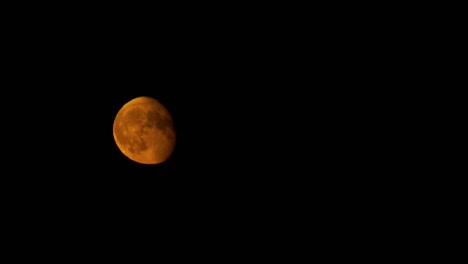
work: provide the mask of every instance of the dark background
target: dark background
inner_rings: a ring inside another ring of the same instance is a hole
[[[7,90],[4,97],[5,131],[11,141],[7,164],[14,167],[10,172],[15,175],[7,179],[14,190],[18,190],[18,196],[50,208],[88,208],[97,213],[125,211],[125,209],[164,207],[185,214],[205,209],[212,213],[235,204],[252,210],[265,199],[280,200],[289,189],[288,185],[299,180],[290,178],[297,165],[288,163],[303,154],[288,148],[301,135],[296,112],[308,106],[296,92],[284,87],[298,82],[296,76],[303,71],[295,66],[295,47],[288,47],[279,32],[283,27],[264,27],[263,22],[242,24],[230,19],[217,23],[223,17],[192,20],[193,16],[182,20],[174,18],[152,20],[151,16],[129,20],[96,16],[91,20],[63,15],[38,19],[11,21],[4,53],[7,59],[5,71]],[[175,151],[168,161],[154,166],[138,164],[123,156],[113,140],[112,127],[116,114],[125,103],[139,96],[151,96],[163,103],[173,115],[177,136]],[[277,52],[280,44],[289,52]],[[284,34],[292,34],[291,30],[285,30]]]
[[[4,75],[9,78],[4,107],[7,114],[7,133],[16,139],[21,134],[20,147],[13,147],[12,163],[25,175],[31,175],[29,170],[46,175],[41,177],[23,176],[32,181],[31,185],[92,201],[101,197],[115,197],[122,200],[135,199],[136,203],[150,201],[140,196],[165,195],[187,201],[206,196],[214,203],[222,203],[225,199],[246,201],[260,196],[283,199],[271,193],[303,194],[291,189],[303,187],[300,183],[309,180],[324,184],[331,179],[324,176],[311,178],[304,175],[330,173],[353,166],[350,157],[351,149],[359,140],[351,140],[356,133],[353,129],[360,123],[359,113],[366,111],[359,100],[349,100],[360,96],[359,92],[339,87],[350,82],[362,84],[342,61],[351,61],[338,46],[341,40],[335,38],[320,25],[308,30],[302,16],[279,18],[273,14],[258,17],[251,14],[241,18],[223,13],[201,16],[188,12],[155,17],[150,15],[125,17],[110,12],[105,16],[90,14],[87,18],[65,14],[37,19],[10,21],[5,55],[8,59]],[[120,153],[113,139],[112,126],[116,113],[125,103],[138,96],[151,96],[161,101],[173,115],[178,136],[175,151],[167,162],[154,166],[136,164]]]
[[[2,105],[3,160],[2,183],[5,204],[14,212],[11,220],[22,224],[32,232],[44,232],[46,226],[67,231],[63,236],[77,235],[119,241],[125,236],[132,237],[136,234],[156,234],[162,230],[173,234],[172,239],[184,236],[194,245],[210,231],[214,240],[233,236],[263,240],[290,234],[302,234],[304,228],[310,228],[310,217],[337,230],[363,204],[370,203],[399,179],[375,175],[386,175],[405,159],[386,150],[399,141],[385,134],[402,135],[405,131],[385,122],[392,113],[380,111],[394,92],[394,69],[386,72],[377,65],[383,55],[392,56],[373,34],[369,35],[374,44],[364,41],[368,34],[356,32],[360,27],[325,16],[290,15],[259,9],[250,13],[209,12],[208,16],[187,9],[158,10],[153,14],[118,12],[107,9],[77,14],[66,12],[46,16],[39,13],[26,19],[15,17],[9,20],[4,30]],[[176,148],[170,159],[160,165],[141,165],[129,160],[118,149],[113,139],[112,126],[116,114],[125,103],[139,96],[151,96],[163,103],[173,115],[177,136]],[[377,208],[386,202],[379,201],[370,208]]]

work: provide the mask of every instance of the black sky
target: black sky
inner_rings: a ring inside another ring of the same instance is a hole
[[[405,91],[414,87],[397,76],[414,73],[408,63],[407,39],[392,35],[374,19],[335,4],[329,9],[293,7],[289,11],[281,5],[224,7],[180,5],[172,9],[119,6],[114,3],[105,7],[87,6],[66,8],[46,7],[49,12],[40,12],[30,4],[21,6],[17,12],[6,9],[2,31],[1,137],[2,157],[0,182],[3,214],[13,225],[4,224],[20,242],[43,246],[48,238],[56,242],[47,248],[54,254],[64,251],[56,245],[77,250],[72,257],[94,250],[108,258],[121,255],[103,248],[124,252],[133,245],[150,247],[148,252],[165,251],[154,244],[160,243],[178,251],[174,256],[197,257],[177,245],[184,243],[194,251],[211,253],[232,250],[224,256],[237,256],[239,251],[260,251],[261,257],[274,256],[288,246],[310,252],[309,238],[324,246],[363,237],[361,231],[377,224],[371,231],[374,236],[395,223],[379,224],[393,215],[390,201],[399,200],[411,188],[411,173],[420,174],[419,167],[410,172],[403,166],[415,163],[418,134],[409,132],[420,114],[408,117],[405,105],[417,101]],[[123,155],[115,144],[112,131],[115,115],[124,104],[138,96],[150,96],[164,104],[173,116],[177,135],[176,147],[170,159],[160,165],[144,165],[133,162]],[[20,247],[21,255],[37,256]],[[360,232],[350,236],[341,230]],[[315,239],[321,231],[326,239]],[[297,253],[286,253],[288,260]],[[259,250],[262,246],[269,249],[264,253]],[[371,14],[380,16],[379,9]]]
[[[357,155],[350,150],[360,142],[353,139],[358,118],[349,110],[359,106],[358,100],[350,100],[355,94],[349,85],[353,76],[352,71],[339,69],[347,66],[341,63],[339,41],[318,33],[324,29],[318,26],[311,32],[302,27],[301,17],[295,17],[289,26],[278,19],[229,17],[220,13],[211,17],[183,16],[138,16],[129,20],[118,15],[96,16],[92,19],[40,19],[41,23],[17,21],[9,39],[7,70],[9,95],[3,99],[15,106],[4,105],[7,120],[9,138],[21,147],[12,146],[11,162],[20,178],[10,177],[19,189],[24,180],[39,198],[45,193],[51,193],[59,200],[87,201],[87,205],[109,203],[116,208],[125,201],[131,201],[132,206],[163,201],[184,201],[180,206],[192,203],[225,205],[242,202],[256,208],[260,202],[270,206],[279,205],[279,201],[306,194],[302,188],[326,189],[334,179],[327,176],[353,167],[348,157]],[[139,96],[150,96],[162,102],[173,115],[177,136],[175,151],[167,162],[153,166],[137,164],[124,156],[114,142],[112,128],[115,115],[125,103]],[[303,184],[311,180],[314,185]],[[350,181],[340,181],[342,186]]]
[[[17,27],[25,30],[12,32],[16,37],[11,39],[11,61],[7,75],[12,76],[11,91],[31,116],[31,128],[19,130],[28,135],[29,157],[26,162],[32,162],[39,172],[48,174],[45,181],[37,180],[42,186],[62,181],[76,192],[90,188],[96,193],[113,195],[117,193],[152,194],[151,188],[160,188],[163,193],[172,189],[177,197],[196,197],[199,192],[224,194],[233,193],[239,188],[245,195],[258,189],[271,191],[268,186],[277,186],[289,181],[288,176],[310,160],[308,155],[298,152],[307,140],[297,142],[305,133],[304,127],[312,126],[317,134],[323,133],[324,126],[313,125],[323,120],[323,114],[335,110],[331,107],[323,109],[325,99],[319,87],[309,88],[299,77],[306,72],[301,57],[308,55],[296,52],[305,37],[298,28],[287,28],[278,23],[266,27],[264,21],[237,24],[236,20],[217,18],[192,20],[193,16],[182,20],[173,18],[163,21],[150,16],[128,21],[122,18],[114,20],[96,18],[92,21],[72,20],[62,23],[46,18],[40,23],[18,23]],[[141,165],[128,160],[118,149],[112,136],[112,126],[116,114],[125,103],[138,96],[151,96],[162,102],[173,115],[177,134],[177,141],[174,153],[166,163],[153,166]],[[21,119],[8,117],[20,127],[27,126]],[[324,157],[320,151],[312,151],[312,157]],[[314,72],[315,76],[321,76],[321,72]]]

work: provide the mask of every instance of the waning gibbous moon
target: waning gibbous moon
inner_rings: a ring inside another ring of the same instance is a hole
[[[173,120],[167,108],[154,98],[143,96],[134,99],[124,104],[117,114],[114,121],[113,128],[114,139],[118,147],[123,154],[131,160],[143,164],[158,164],[167,160],[171,155],[174,149],[176,140],[176,134]]]

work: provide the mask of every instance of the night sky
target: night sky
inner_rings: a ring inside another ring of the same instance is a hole
[[[32,178],[31,188],[38,185],[52,193],[56,191],[77,199],[99,200],[99,197],[113,197],[124,200],[145,195],[170,195],[187,201],[205,196],[210,197],[223,196],[233,200],[246,197],[257,190],[272,191],[268,186],[280,185],[297,166],[285,165],[292,161],[300,162],[302,156],[288,147],[299,147],[294,141],[303,133],[297,127],[309,124],[297,119],[307,106],[303,97],[290,88],[301,87],[296,76],[303,71],[287,61],[295,56],[291,48],[289,54],[277,53],[268,38],[269,33],[273,39],[278,32],[246,27],[244,31],[234,31],[235,25],[228,23],[223,25],[211,24],[207,21],[194,24],[175,21],[167,27],[158,27],[151,35],[148,27],[131,27],[122,22],[111,27],[104,22],[85,26],[79,24],[55,25],[54,30],[44,30],[45,26],[32,24],[26,27],[29,33],[11,42],[15,52],[8,72],[14,81],[11,87],[14,92],[31,111],[33,128],[20,130],[29,133],[27,147],[30,151],[28,160],[35,166],[18,164],[19,171],[31,167],[47,176]],[[115,115],[125,103],[139,96],[150,96],[164,104],[173,116],[177,135],[176,147],[170,159],[160,165],[141,165],[130,160],[121,153],[114,142],[112,128]],[[11,118],[11,122],[21,127],[25,125],[20,118]],[[310,102],[319,102],[319,98],[312,98]],[[232,194],[237,192],[244,193],[240,197]]]
[[[11,230],[14,238],[35,245],[43,245],[48,237],[60,246],[46,245],[53,255],[65,248],[79,251],[69,255],[74,257],[91,248],[99,252],[106,258],[135,245],[143,251],[153,252],[164,251],[156,242],[178,251],[174,256],[196,257],[196,253],[178,249],[178,244],[184,243],[194,251],[207,253],[229,251],[225,256],[237,256],[239,251],[256,251],[263,246],[269,251],[260,255],[275,257],[285,244],[309,252],[310,242],[322,231],[331,242],[362,237],[360,226],[379,222],[392,214],[384,202],[399,199],[401,186],[408,188],[408,172],[398,164],[411,164],[418,156],[407,148],[408,132],[419,115],[408,119],[402,100],[412,101],[403,90],[411,88],[406,82],[397,79],[405,58],[392,59],[394,48],[386,39],[392,37],[378,27],[368,30],[365,26],[378,24],[372,19],[363,19],[362,26],[351,23],[358,15],[343,8],[348,17],[342,17],[333,6],[328,13],[321,9],[295,7],[286,13],[282,5],[270,10],[270,4],[256,8],[243,6],[219,8],[209,5],[198,9],[178,3],[174,9],[136,7],[132,12],[124,6],[87,7],[58,10],[56,6],[48,8],[50,15],[25,4],[5,20],[2,30],[2,91],[1,118],[2,167],[0,181],[3,216],[13,224],[5,223],[5,230]],[[165,105],[173,117],[177,138],[174,152],[166,162],[155,165],[143,165],[130,160],[118,149],[113,137],[113,121],[124,103],[141,96],[153,97]],[[340,230],[353,230],[359,233],[348,236]],[[385,229],[392,224],[382,224],[371,231]],[[382,32],[385,38],[375,40],[375,32]],[[35,255],[21,248],[21,255]],[[330,245],[319,238],[315,244]],[[297,253],[287,253],[288,262]]]
[[[95,229],[111,238],[119,236],[120,225],[130,234],[132,228],[144,233],[171,225],[187,232],[203,232],[202,225],[214,227],[232,221],[229,232],[242,232],[245,225],[255,225],[267,232],[268,224],[263,223],[260,216],[281,209],[290,210],[299,203],[287,201],[304,201],[306,180],[320,181],[319,177],[312,178],[302,167],[316,171],[326,157],[319,146],[324,144],[321,136],[314,136],[302,128],[312,126],[314,133],[324,134],[324,127],[317,125],[328,110],[317,106],[324,101],[318,89],[307,90],[298,77],[306,70],[295,63],[297,47],[282,46],[288,52],[278,52],[278,31],[282,28],[245,25],[242,29],[233,21],[221,24],[210,21],[195,23],[174,19],[166,23],[112,23],[107,20],[85,26],[80,23],[52,23],[54,27],[29,23],[17,38],[12,38],[9,66],[5,75],[11,78],[8,86],[12,93],[2,99],[14,105],[3,105],[5,116],[8,129],[4,129],[12,143],[8,163],[11,176],[3,179],[11,199],[32,218],[43,214],[48,218],[57,216],[61,223],[80,223],[72,230],[93,235]],[[130,160],[120,152],[114,140],[112,130],[115,116],[124,104],[138,96],[150,96],[164,104],[172,115],[177,135],[175,150],[166,162],[156,165],[143,165]],[[305,146],[314,138],[315,148]],[[129,25],[155,25],[142,28]],[[284,34],[292,34],[288,28]]]

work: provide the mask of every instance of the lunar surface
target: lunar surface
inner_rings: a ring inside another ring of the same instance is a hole
[[[171,155],[174,149],[176,140],[176,135],[172,118],[166,107],[157,100],[150,97],[143,96],[134,99],[125,104],[118,112],[114,121],[113,128],[113,133],[115,141],[118,147],[125,156],[134,161],[143,164],[157,164],[166,161]]]

